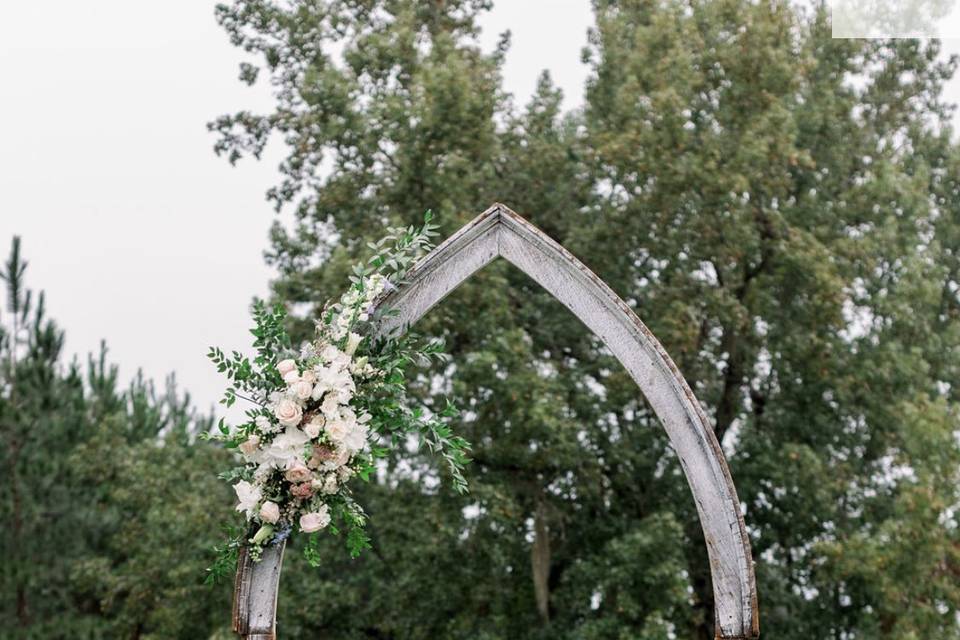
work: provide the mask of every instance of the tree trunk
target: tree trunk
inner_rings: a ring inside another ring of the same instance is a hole
[[[538,613],[544,624],[549,623],[549,600],[550,550],[549,527],[547,523],[546,507],[542,491],[537,491],[534,519],[534,538],[531,550],[532,571],[533,577],[535,596]]]

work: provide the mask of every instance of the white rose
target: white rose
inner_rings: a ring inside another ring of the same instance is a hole
[[[292,385],[300,380],[300,374],[296,369],[292,369],[294,370],[289,371],[283,375],[283,379],[288,385]]]
[[[325,431],[328,437],[335,443],[342,443],[349,433],[349,428],[346,422],[340,419],[335,420],[328,420],[325,425]]]
[[[235,510],[245,513],[246,517],[250,519],[257,504],[262,497],[261,489],[257,486],[245,480],[240,480],[233,486],[239,502]]]
[[[260,519],[264,522],[274,524],[278,521],[280,516],[279,505],[271,501],[265,501],[261,507],[259,513]]]
[[[320,432],[324,425],[325,421],[323,416],[318,415],[312,418],[308,424],[302,430],[312,439],[319,437]]]
[[[238,446],[244,455],[249,457],[255,453],[259,447],[260,437],[254,434],[248,437],[249,438]]]
[[[334,393],[328,393],[321,404],[321,411],[328,417],[336,414],[340,403],[338,395]]]
[[[313,384],[304,380],[300,380],[293,385],[292,389],[297,399],[301,400],[306,400],[311,397],[313,390]]]
[[[292,359],[286,359],[277,363],[276,367],[281,376],[284,376],[291,371],[295,371],[297,367],[296,362]]]
[[[280,423],[286,426],[296,426],[302,418],[302,407],[292,400],[287,398],[282,398],[276,405],[273,410],[274,414]]]
[[[346,354],[351,356],[355,353],[363,338],[358,334],[351,331],[348,335],[347,343],[344,351]]]
[[[314,532],[324,528],[330,523],[329,508],[324,504],[317,512],[307,513],[302,515],[299,520],[301,531],[308,533]]]

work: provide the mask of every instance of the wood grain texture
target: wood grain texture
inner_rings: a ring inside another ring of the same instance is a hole
[[[246,640],[276,640],[275,624],[279,582],[285,546],[284,542],[279,545],[265,548],[260,562],[253,562],[245,547],[240,550],[234,593],[233,618],[233,630]]]
[[[759,634],[757,599],[751,551],[734,485],[721,449],[701,407],[670,357],[640,319],[612,290],[568,251],[502,204],[495,204],[420,260],[410,273],[406,284],[381,296],[374,305],[379,309],[393,309],[398,313],[381,318],[377,329],[380,335],[405,331],[472,274],[496,258],[503,257],[532,278],[564,304],[611,350],[636,382],[666,430],[691,488],[705,537],[712,575],[716,614],[716,637],[725,640],[756,638]],[[255,564],[242,556],[235,589],[234,628],[248,639],[273,639],[276,598],[283,549]]]
[[[717,637],[729,640],[759,636],[756,588],[750,547],[736,492],[722,451],[696,398],[663,347],[632,310],[610,288],[568,251],[502,204],[495,204],[421,260],[409,276],[409,284],[383,296],[376,306],[393,308],[400,313],[384,319],[380,326],[381,333],[406,330],[471,274],[498,256],[505,258],[550,292],[599,337],[630,373],[664,426],[681,463],[694,498],[706,540],[715,597]]]

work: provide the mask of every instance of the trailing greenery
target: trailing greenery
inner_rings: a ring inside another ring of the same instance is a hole
[[[429,238],[436,235],[429,210],[420,228],[390,229],[385,237],[369,247],[377,252],[365,265],[355,265],[346,292],[335,302],[327,303],[316,324],[315,335],[295,351],[283,325],[285,311],[279,304],[269,311],[260,300],[254,306],[256,358],[252,361],[235,350],[229,358],[218,348],[210,348],[209,358],[232,381],[221,402],[229,408],[239,397],[256,406],[246,412],[246,421],[232,429],[221,420],[217,432],[209,435],[241,453],[240,465],[220,475],[232,482],[239,501],[236,510],[244,514],[250,532],[232,531],[209,572],[210,581],[221,579],[243,546],[254,561],[259,561],[265,548],[282,544],[295,532],[311,535],[304,554],[312,566],[320,566],[315,533],[325,528],[337,535],[343,527],[351,558],[371,547],[365,531],[368,516],[354,499],[350,481],[355,475],[368,482],[379,460],[386,457],[391,447],[404,447],[411,436],[418,436],[427,449],[443,458],[456,490],[464,494],[468,486],[463,475],[469,444],[453,433],[446,420],[458,414],[452,403],[436,414],[409,405],[406,384],[408,366],[448,361],[439,340],[421,341],[418,336],[378,335],[378,320],[395,312],[381,302],[382,295],[402,284],[414,260],[432,247]]]

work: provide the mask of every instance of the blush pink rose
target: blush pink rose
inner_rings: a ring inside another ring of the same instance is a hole
[[[271,501],[265,501],[261,507],[259,513],[260,519],[264,522],[274,524],[278,521],[280,516],[279,505]]]
[[[286,426],[296,426],[302,418],[302,408],[295,402],[288,398],[282,398],[274,408],[274,414],[280,423]]]
[[[318,512],[307,513],[302,515],[299,522],[301,531],[308,533],[320,530],[327,526],[330,522],[330,515],[327,507],[323,506]]]
[[[283,379],[288,385],[292,385],[300,380],[300,374],[296,369],[292,369],[294,370],[289,371],[283,375]]]
[[[303,499],[308,498],[313,494],[314,490],[310,482],[305,482],[300,484],[296,484],[291,487],[291,494],[295,497]]]
[[[296,362],[292,359],[286,359],[279,362],[276,367],[281,376],[285,376],[289,371],[295,371],[297,367]]]
[[[299,461],[297,461],[290,465],[285,473],[285,477],[289,483],[300,483],[309,481],[311,477],[311,472],[308,467]]]

